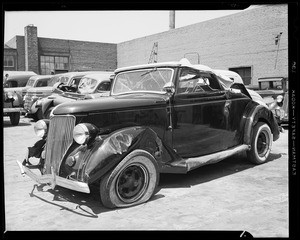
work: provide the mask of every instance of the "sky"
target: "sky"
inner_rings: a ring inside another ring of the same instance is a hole
[[[84,41],[114,43],[119,43],[169,30],[169,11],[120,11],[4,11],[4,43],[17,35],[24,36],[24,27],[31,24],[37,27],[38,37],[64,39]],[[175,12],[175,28],[178,28],[196,23],[248,10],[249,8],[245,10],[224,10],[184,11],[179,10]],[[251,9],[256,6],[250,6]]]

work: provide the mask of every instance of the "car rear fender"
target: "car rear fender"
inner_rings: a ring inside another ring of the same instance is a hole
[[[276,141],[279,137],[279,131],[277,122],[273,114],[268,108],[263,105],[258,104],[253,102],[251,102],[247,105],[243,119],[245,119],[244,130],[244,137],[243,142],[250,145],[253,132],[253,129],[257,122],[265,122],[270,128],[273,135],[273,141]]]

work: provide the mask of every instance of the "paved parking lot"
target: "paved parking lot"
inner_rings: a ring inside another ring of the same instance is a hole
[[[4,116],[4,153],[5,207],[6,229],[10,231],[17,230],[238,230],[247,231],[255,237],[288,237],[288,130],[282,133],[279,140],[274,143],[269,162],[258,166],[248,163],[243,154],[229,158],[217,164],[205,166],[192,171],[185,175],[178,175],[168,174],[162,175],[158,193],[147,203],[130,208],[114,210],[107,209],[102,206],[98,194],[85,194],[57,187],[53,191],[49,186],[36,184],[28,177],[21,176],[16,160],[22,160],[27,147],[33,145],[38,138],[33,134],[33,122],[29,119],[22,117],[19,126],[11,126],[8,118]]]

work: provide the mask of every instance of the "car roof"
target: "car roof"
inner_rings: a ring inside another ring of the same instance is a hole
[[[114,72],[98,72],[100,73],[96,73],[84,75],[84,77],[95,78],[95,79],[104,78],[109,78],[112,74],[113,76]]]
[[[45,79],[49,79],[54,75],[33,75],[35,76],[32,76],[28,79],[32,80]]]
[[[286,77],[265,77],[261,78],[258,78],[259,83],[260,82],[267,81],[279,81],[285,78]]]
[[[162,67],[189,67],[198,70],[205,71],[209,71],[213,72],[211,68],[205,65],[197,64],[192,64],[185,58],[184,58],[179,61],[166,62],[154,63],[138,65],[131,66],[119,68],[115,70],[115,74],[116,74],[123,71],[133,70],[149,68]]]
[[[60,74],[60,76],[66,76],[71,78],[72,77],[83,76],[88,74],[97,73],[101,71],[83,71],[81,72],[69,72]]]
[[[26,74],[24,75],[18,75],[8,76],[8,80],[7,78],[6,82],[13,81],[26,81],[32,76],[34,75]]]

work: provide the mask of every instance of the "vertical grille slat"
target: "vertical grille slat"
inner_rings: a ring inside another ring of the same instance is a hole
[[[56,174],[58,174],[59,166],[63,156],[68,148],[73,142],[73,135],[72,135],[75,124],[75,117],[69,115],[67,116],[56,116],[52,117],[50,121],[48,134],[47,138],[46,149],[46,159],[45,163],[46,169],[46,173],[51,174],[51,166],[53,167]]]

